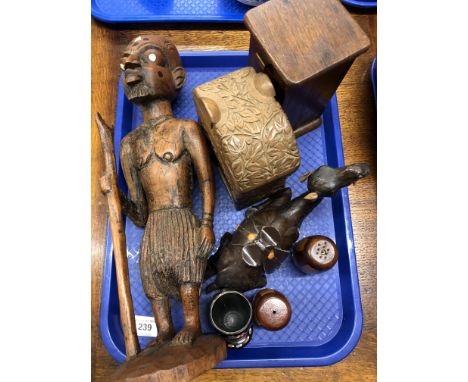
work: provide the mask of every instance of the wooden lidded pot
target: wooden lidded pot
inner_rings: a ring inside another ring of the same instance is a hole
[[[288,299],[281,293],[273,289],[263,289],[257,293],[253,301],[254,315],[255,320],[258,325],[268,330],[275,331],[283,329],[289,323],[292,314],[292,310]]]
[[[251,39],[249,53],[249,65],[269,76],[274,84],[278,100],[287,116],[297,136],[320,126],[320,117],[329,101],[356,58],[370,47],[369,38],[339,0],[271,0],[259,6],[251,9],[244,16],[245,25],[251,33]]]
[[[306,237],[299,241],[294,248],[292,255],[294,264],[304,273],[314,273],[332,268],[337,262],[339,253],[336,244],[328,237],[320,235]]]

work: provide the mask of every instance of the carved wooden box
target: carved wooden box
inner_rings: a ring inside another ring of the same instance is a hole
[[[285,178],[297,169],[300,163],[298,148],[291,126],[279,103],[274,99],[275,91],[268,77],[262,73],[256,73],[252,67],[246,67],[196,87],[193,92],[198,115],[220,165],[224,181],[237,208],[241,208],[254,203],[283,187]]]
[[[249,64],[258,70],[266,73],[272,80],[276,90],[278,100],[282,106],[295,130],[299,128],[307,130],[318,126],[314,122],[320,117],[324,109],[357,56],[367,50],[371,42],[339,0],[271,0],[248,11],[243,19],[251,34]]]

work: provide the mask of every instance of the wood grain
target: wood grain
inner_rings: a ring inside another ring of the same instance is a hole
[[[249,65],[268,74],[274,84],[277,94],[277,98],[294,129],[301,128],[319,118],[356,57],[368,49],[370,42],[368,37],[339,0],[270,0],[263,5],[249,10],[245,15],[245,25],[252,35],[249,56]]]
[[[261,7],[252,8],[245,14],[245,24],[248,30],[252,32],[255,42],[261,47],[258,52],[264,64],[272,64],[287,87],[292,86],[302,85],[311,78],[352,59],[366,50],[369,44],[368,37],[349,14],[339,0],[271,0]],[[319,54],[310,54],[317,51]]]
[[[377,326],[376,303],[376,115],[370,80],[370,66],[376,51],[377,18],[375,14],[367,14],[350,10],[353,16],[370,38],[372,48],[356,60],[337,91],[346,163],[367,162],[371,168],[371,176],[361,181],[358,188],[349,187],[349,191],[364,317],[364,325],[361,338],[355,350],[344,360],[334,365],[325,367],[306,368],[244,369],[211,370],[196,379],[197,382],[220,381],[278,382],[283,381],[376,381],[376,330]],[[110,124],[114,121],[119,73],[119,53],[132,38],[144,33],[158,33],[168,37],[182,50],[247,50],[250,36],[248,32],[236,25],[219,25],[209,26],[197,24],[182,28],[181,24],[168,25],[160,24],[154,26],[138,25],[136,29],[112,28],[92,20],[92,106],[91,114],[92,164],[91,168],[92,258],[92,381],[107,381],[118,365],[109,355],[103,345],[99,332],[100,297],[102,282],[107,209],[105,198],[100,192],[99,179],[103,167],[99,135],[93,117],[98,110]]]
[[[167,343],[161,346],[148,346],[136,357],[127,361],[120,366],[111,377],[111,381],[130,382],[186,382],[191,381],[197,376],[209,370],[226,358],[227,353],[225,341],[219,336],[215,335],[203,336],[198,337],[191,345],[182,345],[172,346]]]
[[[96,121],[99,130],[103,152],[104,171],[105,176],[100,179],[101,189],[106,196],[108,205],[109,224],[112,237],[112,241],[115,263],[120,315],[125,344],[125,350],[127,359],[133,357],[140,351],[135,322],[135,317],[130,287],[128,268],[126,238],[124,232],[124,227],[122,210],[118,191],[114,141],[114,128],[107,125],[102,120],[99,112],[96,116]],[[103,179],[107,179],[107,184],[102,183]]]

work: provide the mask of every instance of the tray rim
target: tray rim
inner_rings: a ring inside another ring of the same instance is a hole
[[[341,0],[341,2],[345,5],[346,5],[359,8],[370,9],[377,8],[377,0],[373,1],[369,0]]]
[[[349,260],[349,278],[352,294],[353,307],[355,313],[350,334],[341,347],[334,352],[320,357],[305,357],[262,359],[258,358],[238,360],[234,359],[221,361],[223,362],[215,368],[250,368],[273,367],[293,367],[324,366],[333,364],[345,358],[356,346],[362,333],[363,317],[353,233],[348,191],[345,187],[332,199],[333,217],[336,209],[343,213],[343,220],[339,223],[334,218],[335,231],[337,230],[336,224],[344,224],[345,238]],[[109,311],[112,270],[114,266],[112,251],[112,243],[108,222],[106,232],[106,250],[105,254],[101,295],[100,318],[100,323],[99,327],[102,341],[110,355],[120,363],[125,360],[125,356],[116,344],[110,332],[107,312]],[[324,140],[334,143],[331,147],[336,161],[330,162],[328,151],[326,149],[327,162],[335,166],[344,166],[344,156],[339,118],[339,113],[336,95],[333,96],[323,115],[324,120],[331,119],[333,128],[332,132],[324,134]],[[180,51],[181,57],[223,57],[232,56],[239,57],[248,55],[248,51]],[[115,126],[121,126],[123,122],[123,108],[117,106],[125,104],[125,96],[119,87],[117,98],[116,117]],[[288,348],[317,348],[325,346],[334,340],[343,328],[343,324],[332,339],[323,345],[315,346],[291,346]],[[121,129],[115,129],[115,139],[116,148],[120,145],[121,135]],[[118,169],[119,167],[119,158],[116,158]],[[343,306],[343,321],[345,312]],[[275,348],[271,346],[266,348]]]
[[[375,57],[372,62],[371,67],[371,79],[373,92],[374,98],[375,103],[377,103],[377,57]]]
[[[171,15],[167,14],[157,14],[142,16],[144,15],[127,17],[122,16],[118,17],[115,17],[106,13],[101,11],[100,7],[97,5],[96,0],[91,0],[91,15],[102,22],[119,24],[128,23],[154,23],[152,22],[161,23],[167,22],[174,23],[195,23],[199,22],[228,23],[243,23],[244,13],[239,18],[238,14],[215,15],[203,16],[205,15],[175,14]],[[247,7],[247,5],[243,4]]]
[[[162,23],[166,22],[173,23],[201,23],[205,22],[222,23],[243,23],[245,12],[241,15],[232,13],[223,15],[211,15],[207,16],[201,15],[179,14],[153,14],[149,15],[115,16],[101,11],[101,10],[95,0],[91,0],[91,15],[95,18],[103,22],[115,24],[136,23]],[[372,9],[377,8],[377,1],[355,0],[341,0],[342,3],[349,6],[364,9]],[[241,3],[247,7],[253,8],[254,7]]]

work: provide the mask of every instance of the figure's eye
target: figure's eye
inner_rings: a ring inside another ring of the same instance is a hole
[[[158,60],[159,53],[155,50],[154,49],[150,49],[144,52],[144,57],[147,62],[157,62]]]
[[[161,52],[155,49],[149,49],[144,52],[143,57],[144,61],[150,63],[156,63],[159,65],[164,65],[164,60],[162,55]]]

